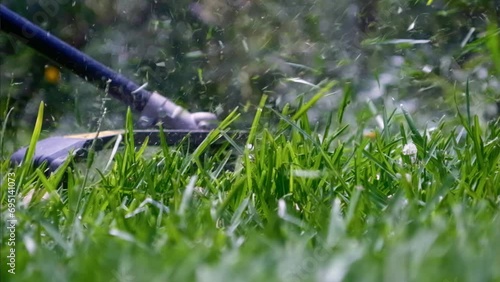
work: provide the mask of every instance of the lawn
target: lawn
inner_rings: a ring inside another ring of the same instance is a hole
[[[437,1],[427,0],[297,0],[235,1],[203,0],[29,1],[5,0],[5,6],[149,90],[158,92],[191,111],[210,111],[223,119],[200,146],[167,145],[164,136],[159,145],[139,144],[133,139],[135,117],[105,90],[101,91],[8,35],[0,37],[0,216],[1,222],[0,281],[462,281],[500,281],[500,30],[498,1],[484,0]],[[126,128],[120,150],[90,151],[87,160],[70,159],[54,172],[33,164],[35,143],[48,136]],[[13,165],[8,159],[15,150],[30,144],[22,164]],[[244,140],[234,137],[233,130],[249,130]],[[46,70],[55,71],[50,80]]]
[[[92,158],[78,170],[69,162],[53,174],[47,175],[42,167],[31,167],[29,152],[25,163],[13,168],[5,158],[1,164],[2,220],[1,281],[437,281],[500,281],[500,120],[483,122],[467,108],[457,107],[454,114],[425,127],[419,125],[427,123],[402,108],[365,106],[355,114],[367,122],[357,124],[344,118],[344,113],[352,110],[347,95],[339,110],[332,113],[323,126],[312,126],[307,117],[308,110],[329,92],[331,84],[326,84],[309,100],[305,99],[294,109],[287,106],[279,110],[269,107],[265,97],[261,100],[246,142],[238,142],[226,134],[237,114],[233,114],[194,151],[161,145],[152,154],[144,155],[146,146],[136,146],[131,138],[132,118],[128,114],[125,145],[114,158],[111,168],[97,170]],[[42,105],[38,122],[33,131],[32,143],[36,141],[41,129]],[[217,139],[226,140],[221,147],[211,146]],[[466,92],[467,103],[473,98]]]

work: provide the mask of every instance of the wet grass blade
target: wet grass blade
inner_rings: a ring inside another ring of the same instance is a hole
[[[403,107],[402,106],[402,110],[405,118],[412,134],[412,139],[415,144],[419,146],[423,149],[425,147],[424,144],[424,140],[417,127],[416,126],[414,121],[409,112]]]
[[[44,102],[41,102],[39,106],[37,117],[35,124],[30,142],[25,156],[23,160],[23,163],[31,163],[35,152],[37,142],[38,142],[40,135],[42,127],[43,120],[44,106]]]
[[[326,94],[334,85],[335,87],[336,81],[332,81],[327,84],[327,85],[323,87],[306,103],[293,115],[292,120],[296,120],[300,118],[302,116]]]
[[[7,125],[8,122],[11,114],[13,112],[14,108],[10,108],[8,112],[5,114],[4,119],[2,123],[2,127],[0,136],[0,161],[3,161],[5,155],[4,150],[4,142]]]
[[[347,83],[344,87],[343,92],[343,96],[342,101],[339,108],[338,113],[338,123],[341,124],[342,124],[345,111],[348,105],[350,104],[351,100],[351,96],[353,92],[352,85],[349,83]]]

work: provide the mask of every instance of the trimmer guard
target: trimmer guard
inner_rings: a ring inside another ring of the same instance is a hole
[[[119,136],[125,134],[125,130],[118,130],[116,131],[105,131],[101,132],[97,135],[96,133],[91,133],[51,137],[37,142],[33,159],[34,165],[39,166],[46,162],[50,171],[54,171],[64,163],[68,157],[72,155],[78,158],[85,158],[89,149],[95,141],[95,151],[103,150],[104,146]],[[203,130],[188,131],[184,130],[166,130],[164,133],[167,145],[171,146],[183,143],[193,149],[200,145],[211,131]],[[148,138],[148,145],[156,146],[161,144],[160,134],[160,130],[134,130],[133,134],[135,144],[140,145]],[[26,154],[28,147],[17,150],[11,157],[11,162],[15,164],[20,164],[23,160]],[[229,133],[237,140],[243,140],[248,136],[246,132],[241,131]]]

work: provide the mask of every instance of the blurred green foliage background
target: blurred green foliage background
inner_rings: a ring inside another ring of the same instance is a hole
[[[366,100],[388,107],[403,105],[412,112],[435,118],[454,111],[456,104],[460,107],[466,82],[469,78],[475,111],[487,119],[496,115],[499,98],[500,47],[498,24],[500,5],[498,0],[415,1],[401,0],[294,0],[237,0],[233,1],[215,0],[142,1],[138,0],[35,1],[3,0],[6,6],[105,64],[141,84],[147,82],[149,90],[156,90],[193,111],[215,111],[222,117],[237,106],[250,118],[255,104],[263,93],[270,95],[270,103],[279,108],[301,96],[306,98],[315,93],[316,87],[330,80],[338,81],[337,88],[323,100],[310,115],[311,121],[321,121],[340,104],[341,91],[353,89],[355,108],[367,107]],[[1,70],[0,110],[2,119],[11,108],[11,117],[7,123],[9,137],[14,142],[31,129],[39,102],[43,100],[47,107],[44,129],[57,134],[95,130],[104,94],[66,70],[62,70],[62,79],[56,84],[44,80],[44,70],[51,62],[3,33],[0,38]],[[106,101],[107,113],[102,126],[107,129],[123,127],[124,107],[117,101]]]

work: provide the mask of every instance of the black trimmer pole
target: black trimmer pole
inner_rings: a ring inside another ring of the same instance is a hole
[[[21,41],[62,66],[70,70],[82,78],[93,83],[102,89],[107,89],[110,95],[130,106],[133,111],[140,114],[140,127],[152,127],[161,121],[164,128],[189,130],[206,129],[213,125],[217,117],[212,113],[203,112],[191,113],[156,92],[151,93],[125,77],[119,74],[85,54],[42,29],[4,6],[0,4],[0,26],[1,30],[20,39]]]

